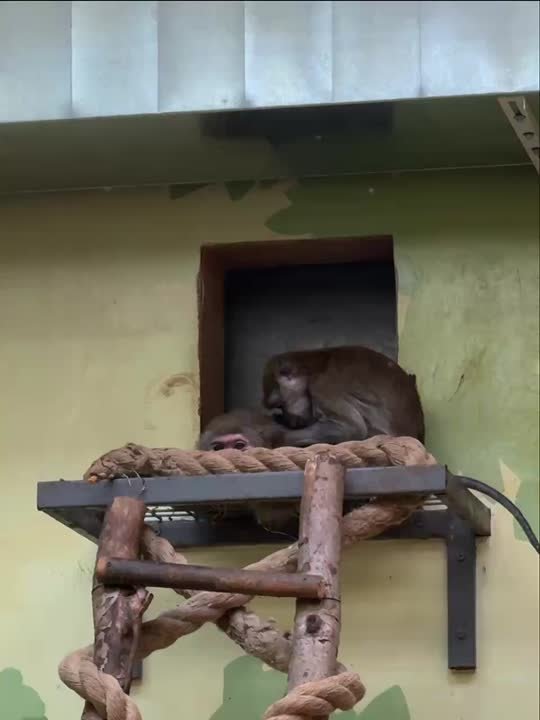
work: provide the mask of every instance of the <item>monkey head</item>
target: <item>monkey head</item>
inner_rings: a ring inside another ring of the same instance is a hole
[[[200,436],[197,445],[197,449],[207,451],[216,451],[226,449],[234,449],[243,451],[251,447],[265,447],[270,448],[278,446],[281,434],[280,427],[272,418],[255,411],[242,409],[230,411],[211,420]]]
[[[341,346],[298,351],[278,355],[267,361],[263,381],[263,402],[268,409],[281,409],[279,421],[284,426],[284,444],[300,447],[318,443],[336,444],[350,440],[361,440],[380,434],[423,438],[424,432],[423,412],[415,381],[395,362],[381,353],[363,346]]]
[[[276,420],[282,420],[288,428],[303,428],[310,424],[313,420],[311,397],[309,391],[309,373],[303,362],[303,353],[296,353],[292,352],[274,356],[266,364],[263,377],[263,403],[266,408],[273,411],[278,410],[282,414],[276,416]]]
[[[271,417],[260,412],[243,409],[228,412],[215,418],[206,426],[197,443],[197,449],[205,451],[217,451],[225,449],[234,449],[244,451],[251,447],[275,448],[283,446],[284,428]],[[250,518],[254,517],[259,525],[273,532],[282,532],[291,525],[298,513],[298,503],[267,503],[251,502],[248,508],[221,507],[207,510],[210,517],[236,521],[246,517]]]

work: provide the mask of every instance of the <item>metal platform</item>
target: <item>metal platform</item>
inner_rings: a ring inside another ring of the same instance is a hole
[[[297,538],[297,523],[291,520],[291,525],[278,533],[267,530],[256,523],[248,505],[254,501],[271,503],[300,501],[304,472],[286,472],[242,473],[196,477],[172,476],[145,478],[124,478],[92,484],[82,481],[38,482],[37,508],[95,543],[98,539],[105,510],[115,497],[127,495],[142,498],[147,506],[146,522],[177,548],[266,544],[293,541]],[[448,645],[448,667],[454,670],[474,670],[476,666],[476,537],[490,536],[490,510],[464,486],[459,476],[454,476],[443,466],[362,468],[347,470],[345,486],[346,510],[372,498],[419,494],[432,497],[425,507],[400,526],[391,529],[374,539],[445,539],[447,549]],[[212,506],[232,508],[237,516],[228,520],[211,520],[204,517]]]

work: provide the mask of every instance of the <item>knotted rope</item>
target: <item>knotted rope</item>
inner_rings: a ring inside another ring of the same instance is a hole
[[[243,452],[231,450],[205,453],[166,449],[149,449],[132,444],[106,454],[93,463],[85,475],[85,479],[106,479],[129,474],[150,475],[207,474],[214,473],[301,469],[309,457],[318,451],[329,449],[347,467],[403,465],[429,465],[437,462],[416,439],[378,436],[365,441],[344,443],[338,446],[318,445],[306,449],[284,448],[272,451],[258,448]],[[247,652],[280,671],[287,672],[291,649],[289,635],[278,632],[273,621],[264,621],[243,607],[252,598],[242,594],[178,591],[189,600],[180,606],[142,624],[138,656],[145,657],[156,650],[168,647],[181,637],[193,632],[207,622],[214,622]],[[63,682],[83,698],[90,701],[102,718],[109,720],[142,720],[134,701],[124,693],[115,678],[98,670],[92,661],[93,647],[89,646],[67,656],[59,665],[59,675]],[[300,686],[270,708],[265,716],[265,720],[310,720],[327,715],[337,709],[350,709],[363,695],[363,687],[356,673],[341,673],[336,676]],[[375,501],[354,510],[344,517],[342,526],[344,546],[378,535],[390,526],[401,524],[423,503],[424,497],[404,496]],[[186,558],[147,526],[142,539],[144,556],[156,561],[186,563]],[[249,565],[247,569],[293,571],[296,567],[299,544],[295,543]],[[344,668],[338,664],[337,672]],[[353,705],[339,705],[348,702]]]
[[[357,673],[345,672],[331,677],[303,684],[293,689],[288,695],[271,705],[263,716],[263,720],[309,720],[321,717],[326,718],[336,710],[350,710],[364,697],[365,689]]]
[[[111,479],[125,475],[158,476],[176,475],[197,476],[215,474],[295,471],[304,469],[308,459],[318,452],[329,451],[347,468],[415,464],[414,458],[425,457],[425,450],[419,441],[406,437],[396,438],[380,435],[365,441],[349,441],[338,445],[318,444],[307,448],[285,447],[272,450],[265,448],[250,448],[244,451],[228,449],[215,452],[187,451],[171,448],[148,448],[132,443],[106,453],[93,463],[84,475],[84,479],[88,481]]]
[[[116,678],[98,670],[92,659],[92,647],[77,651],[60,664],[59,673],[62,681],[84,699],[91,702],[100,717],[110,720],[143,720],[135,702],[127,695],[123,691]]]

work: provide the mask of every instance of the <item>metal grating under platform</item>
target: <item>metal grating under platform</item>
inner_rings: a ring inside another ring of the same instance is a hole
[[[147,506],[146,522],[177,548],[282,543],[297,539],[297,522],[293,521],[283,532],[272,532],[257,524],[249,507],[252,501],[274,503],[300,501],[302,492],[303,471],[287,472],[242,473],[196,477],[175,476],[144,478],[124,478],[92,484],[82,481],[55,481],[38,483],[37,503],[38,509],[80,534],[96,542],[99,536],[105,510],[116,496],[132,496],[142,498]],[[444,466],[364,468],[347,470],[345,485],[345,510],[376,497],[417,494],[430,496],[430,500],[405,523],[382,534],[376,539],[445,539],[447,549],[448,645],[448,667],[455,670],[474,670],[476,666],[476,537],[490,536],[490,510],[465,487],[459,476],[452,475]],[[235,513],[232,519],[209,519],[208,510],[224,507]]]

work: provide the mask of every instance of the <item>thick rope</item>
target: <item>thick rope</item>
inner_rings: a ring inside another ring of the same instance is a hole
[[[84,699],[90,701],[100,716],[109,720],[142,720],[142,717],[134,701],[124,693],[117,680],[112,676],[98,670],[92,659],[92,646],[69,655],[69,662],[63,661],[60,666],[60,676],[63,682]]]
[[[212,474],[274,472],[304,469],[307,460],[316,452],[329,451],[347,468],[412,464],[411,455],[425,455],[425,450],[418,440],[406,437],[396,438],[380,435],[365,441],[349,441],[338,445],[318,444],[307,448],[285,447],[272,450],[265,448],[251,448],[244,451],[229,449],[215,452],[189,451],[167,448],[153,449],[131,443],[107,453],[94,462],[83,476],[86,481],[109,479],[126,475],[157,476],[178,475],[199,476]]]
[[[288,695],[271,705],[263,716],[263,720],[310,720],[320,717],[326,718],[337,710],[350,710],[362,699],[365,693],[365,689],[357,673],[345,672],[331,677],[303,684],[293,689]]]
[[[251,600],[250,596],[238,594],[203,592],[196,593],[181,592],[189,598],[183,605],[142,624],[139,657],[145,657],[155,650],[167,647],[184,635],[190,634],[207,622],[214,622],[248,652],[281,671],[287,671],[291,650],[289,636],[278,632],[273,623],[265,622],[241,607]],[[125,695],[115,678],[99,671],[92,661],[93,648],[90,646],[69,655],[60,663],[59,673],[63,682],[85,699],[90,701],[100,715],[108,720],[140,720],[141,716],[132,699]],[[400,524],[424,501],[420,496],[408,496],[372,502],[344,516],[342,529],[344,546],[377,535],[390,526]],[[352,453],[351,467],[381,465],[427,465],[436,463],[434,459],[417,440],[409,438],[393,438],[380,436],[361,443],[346,443],[345,454]],[[217,455],[221,453],[186,453],[182,451],[149,451],[138,446],[129,445],[104,456],[92,466],[86,474],[87,479],[96,474],[101,478],[137,472],[141,474],[179,474],[179,468],[169,463],[150,467],[147,460],[139,463],[140,457],[155,458],[157,453],[178,453],[182,459],[187,455]],[[143,537],[144,554],[155,561],[185,563],[186,559],[165,540],[146,527]],[[247,567],[259,570],[295,570],[299,546],[295,543]],[[317,692],[327,693],[326,680],[310,685],[313,696],[310,707],[328,701]],[[303,461],[313,452],[330,447],[339,460],[343,446],[325,446],[309,447]],[[318,715],[293,715],[289,709],[283,717],[287,720],[310,720]],[[348,673],[356,684],[361,683],[357,675]],[[237,451],[221,451],[236,455],[245,455]],[[265,635],[264,641],[257,633],[258,627]],[[123,456],[127,465],[117,464]],[[298,687],[291,695],[298,696]],[[303,703],[308,702],[301,693]],[[113,463],[107,461],[113,455]],[[350,445],[355,445],[353,454]]]

